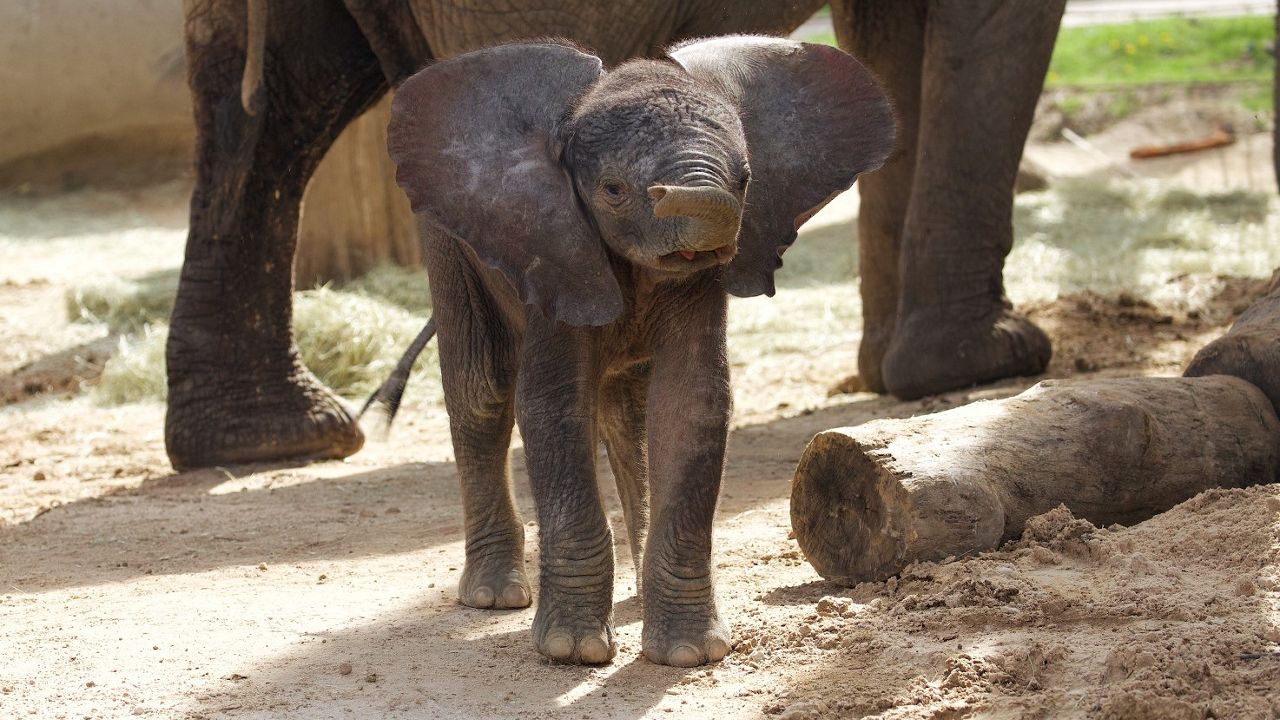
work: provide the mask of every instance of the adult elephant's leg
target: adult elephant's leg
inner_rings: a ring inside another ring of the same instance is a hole
[[[1013,312],[1003,290],[1002,265],[1012,245],[1013,184],[1066,0],[1044,0],[1034,3],[988,0],[977,3],[930,3],[924,49],[919,151],[901,252],[901,293],[895,332],[881,367],[885,385],[896,397],[911,398],[1011,376],[1037,374],[1046,367],[1052,351],[1047,335],[1025,318]]]
[[[888,3],[872,0],[838,0],[832,3],[833,20],[840,45],[865,62],[884,84],[893,102],[898,122],[898,145],[882,169],[860,178],[858,183],[861,200],[858,222],[859,275],[863,317],[863,332],[858,351],[858,370],[865,388],[877,392],[885,392],[880,366],[893,334],[899,289],[898,281],[901,238],[914,175],[920,106],[921,77],[926,9],[926,0],[904,0]]]
[[[359,449],[364,439],[345,408],[301,363],[291,335],[291,274],[301,197],[308,178],[340,130],[387,89],[379,63],[340,3],[274,0],[270,6],[264,75],[265,105],[252,117],[241,108],[240,79],[245,56],[245,3],[193,0],[187,4],[186,48],[198,135],[196,184],[191,205],[190,230],[167,348],[168,392],[165,445],[176,468],[276,459],[344,457]]]

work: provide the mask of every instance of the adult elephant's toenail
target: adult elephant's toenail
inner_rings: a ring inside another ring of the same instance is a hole
[[[710,662],[716,662],[721,660],[729,653],[730,649],[728,642],[721,638],[712,638],[707,645],[707,657]]]

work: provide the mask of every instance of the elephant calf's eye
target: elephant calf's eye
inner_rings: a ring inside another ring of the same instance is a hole
[[[602,187],[604,193],[609,200],[619,200],[625,195],[626,187],[622,183],[614,182],[606,182]]]

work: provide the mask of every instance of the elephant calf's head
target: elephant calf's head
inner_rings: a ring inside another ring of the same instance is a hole
[[[729,262],[735,255],[749,176],[746,139],[736,106],[724,95],[701,83],[672,62],[633,61],[602,77],[582,99],[570,121],[564,158],[578,193],[608,248],[637,264],[665,273],[682,274]]]
[[[607,257],[610,252],[665,278],[721,267],[727,290],[741,296],[773,293],[773,274],[801,224],[862,172],[880,166],[893,145],[893,122],[886,98],[868,71],[851,57],[833,48],[762,37],[725,37],[677,46],[665,60],[633,60],[606,74],[599,59],[570,46],[550,43],[504,45],[456,57],[423,70],[399,87],[393,106],[388,145],[398,176],[415,209],[469,245],[479,259],[504,273],[523,301],[566,323],[597,325],[613,321],[622,310],[621,294]]]

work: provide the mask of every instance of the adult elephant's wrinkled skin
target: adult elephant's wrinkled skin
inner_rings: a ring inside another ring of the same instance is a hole
[[[588,48],[610,68],[630,57],[658,57],[663,47],[683,39],[733,33],[787,34],[818,8],[823,0],[637,0],[625,3],[554,0],[270,0],[264,38],[260,82],[241,100],[250,15],[244,0],[186,0],[187,57],[198,132],[196,187],[191,204],[190,234],[167,349],[169,383],[166,446],[177,468],[266,460],[345,457],[359,449],[364,439],[345,407],[302,366],[291,336],[291,271],[302,191],[326,149],[348,122],[422,66],[472,50],[522,38],[564,37]],[[1000,272],[1011,242],[1012,183],[1064,0],[946,3],[923,0],[837,0],[831,9],[842,46],[864,60],[886,85],[901,127],[899,144],[885,168],[864,181],[859,233],[865,326],[858,367],[868,388],[908,397],[1010,375],[1036,373],[1048,362],[1049,346],[1044,334],[1008,308]],[[772,292],[772,283],[760,277],[737,279],[742,294]]]
[[[398,181],[421,216],[445,395],[466,514],[466,565],[458,588],[461,602],[480,608],[524,607],[533,596],[524,571],[523,526],[513,505],[507,459],[513,423],[519,424],[537,510],[541,559],[533,639],[540,653],[563,662],[602,663],[613,658],[613,541],[596,482],[596,443],[603,439],[617,480],[642,587],[644,655],[654,662],[687,667],[722,659],[731,646],[717,609],[711,570],[712,520],[722,473],[731,399],[726,351],[726,293],[753,294],[767,286],[802,222],[863,172],[879,166],[893,147],[894,123],[886,96],[863,65],[835,48],[764,37],[736,36],[681,45],[663,60],[632,60],[606,72],[597,56],[554,42],[502,45],[438,63],[409,78],[395,93],[388,138]]]

